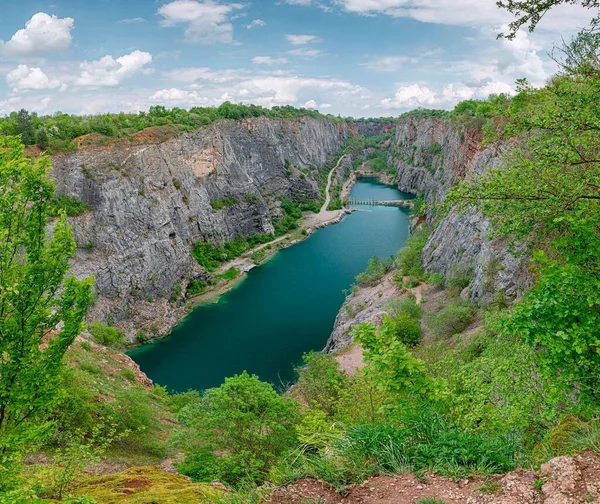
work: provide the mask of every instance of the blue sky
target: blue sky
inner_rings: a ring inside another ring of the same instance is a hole
[[[465,98],[482,98],[493,92],[512,92],[516,78],[525,77],[540,86],[555,69],[547,54],[554,42],[569,36],[592,16],[588,12],[572,6],[560,7],[544,18],[541,29],[532,35],[521,31],[515,41],[496,40],[496,35],[511,18],[496,7],[495,0],[183,0],[140,0],[0,0],[0,115],[24,107],[42,114],[57,112],[87,113],[143,110],[158,104],[170,107],[212,106],[227,100],[268,106],[290,104],[342,115],[365,116],[391,116],[416,107],[447,108]]]

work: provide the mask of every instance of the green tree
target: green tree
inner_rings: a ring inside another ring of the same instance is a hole
[[[600,274],[600,150],[600,72],[595,69],[600,51],[600,40],[583,40],[581,33],[570,46],[574,52],[565,54],[579,54],[577,64],[564,67],[565,74],[554,77],[546,88],[539,90],[525,89],[515,97],[499,131],[499,138],[509,139],[514,147],[507,150],[502,168],[488,170],[484,175],[470,178],[451,192],[447,200],[463,208],[475,204],[491,220],[495,235],[511,237],[534,253],[537,284],[515,308],[511,326],[514,332],[524,337],[538,348],[537,357],[544,364],[543,369],[557,378],[576,380],[584,390],[590,390],[596,398],[600,394],[583,385],[598,376],[600,363],[600,300],[596,294]],[[580,57],[587,52],[591,53],[589,65]]]
[[[506,35],[502,34],[499,36],[504,36],[509,39],[513,39],[518,31],[523,26],[528,25],[529,31],[533,31],[546,13],[554,7],[561,5],[580,5],[585,8],[592,9],[598,9],[600,2],[599,0],[499,0],[497,3],[498,7],[506,9],[512,14],[516,16],[516,20],[509,24],[509,33]],[[592,26],[597,26],[600,19],[597,15],[591,21]]]
[[[425,373],[425,363],[411,354],[404,343],[400,340],[396,326],[389,316],[385,316],[381,327],[377,329],[370,323],[364,323],[355,327],[353,334],[356,342],[362,346],[364,360],[367,365],[366,372],[372,379],[374,384],[396,399],[411,396],[418,396],[428,398],[437,398],[439,388],[437,383]]]
[[[206,391],[200,401],[185,407],[179,414],[179,420],[185,425],[194,428],[194,440],[190,442],[192,458],[199,453],[204,453],[202,464],[206,465],[209,459],[216,467],[215,474],[228,483],[234,485],[244,481],[259,482],[263,480],[271,466],[281,453],[296,443],[296,426],[300,419],[300,411],[297,403],[291,399],[278,395],[271,385],[260,381],[256,376],[250,376],[245,372],[240,375],[226,379],[223,385]]]
[[[56,400],[63,355],[82,328],[83,319],[92,300],[92,278],[80,281],[74,277],[64,278],[69,269],[69,260],[76,247],[64,214],[58,218],[49,234],[47,230],[48,219],[54,188],[48,177],[50,166],[49,158],[43,156],[34,161],[25,157],[22,142],[17,137],[0,137],[0,185],[3,189],[0,199],[0,490],[10,486],[12,470],[17,467],[21,455],[44,434],[48,425],[36,423],[36,419],[46,413]]]

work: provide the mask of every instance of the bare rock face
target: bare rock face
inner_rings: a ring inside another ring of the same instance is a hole
[[[52,157],[53,171],[58,193],[73,196],[91,205],[92,211],[72,220],[78,249],[72,270],[79,275],[95,274],[97,299],[90,317],[118,324],[131,340],[139,330],[149,337],[166,334],[181,315],[169,300],[173,293],[177,296],[178,286],[204,274],[189,253],[198,239],[216,244],[242,236],[273,232],[273,220],[281,217],[280,200],[285,196],[297,201],[320,198],[321,171],[326,170],[348,135],[380,133],[381,126],[364,123],[351,125],[310,118],[283,120],[258,118],[242,121],[224,120],[159,144],[145,145],[93,147]]]
[[[401,191],[417,194],[423,194],[428,205],[426,213],[427,222],[436,226],[423,251],[422,259],[425,271],[441,273],[446,277],[461,272],[468,272],[470,279],[468,288],[462,293],[462,297],[480,305],[501,300],[493,298],[500,296],[509,300],[517,297],[533,282],[527,267],[528,258],[511,253],[508,240],[490,239],[491,225],[474,207],[463,213],[453,209],[440,219],[434,212],[437,205],[442,202],[452,187],[468,176],[480,176],[488,167],[501,167],[502,145],[482,146],[481,131],[458,126],[451,122],[433,118],[418,119],[410,117],[399,120],[395,133],[389,147],[389,161],[397,170],[396,183]],[[334,351],[350,344],[352,340],[350,334],[352,326],[365,321],[377,322],[381,307],[377,301],[364,299],[369,293],[360,288],[357,295],[365,304],[365,308],[356,312],[348,309],[353,301],[349,298],[338,315],[325,351]]]
[[[481,146],[481,131],[456,126],[449,122],[434,118],[420,119],[409,118],[400,122],[397,128],[393,153],[394,163],[398,171],[398,183],[401,190],[424,194],[429,207],[427,217],[432,224],[436,217],[431,210],[436,204],[441,202],[452,187],[468,176],[480,176],[486,169],[500,167],[503,145]],[[473,302],[484,303],[490,302],[495,292],[503,292],[509,300],[516,297],[530,282],[525,259],[510,252],[507,240],[490,239],[491,224],[474,208],[466,212],[459,212],[453,209],[440,220],[423,251],[423,261],[426,271],[438,272],[447,277],[458,269],[467,270],[472,274],[468,295]]]

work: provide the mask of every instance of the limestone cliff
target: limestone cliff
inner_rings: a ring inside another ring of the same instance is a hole
[[[449,275],[456,267],[470,270],[472,278],[467,292],[473,302],[484,303],[489,301],[494,292],[501,291],[509,298],[514,298],[529,283],[529,276],[523,266],[523,261],[510,253],[506,240],[489,239],[490,223],[475,209],[463,214],[452,210],[438,222],[434,213],[436,204],[442,201],[452,186],[458,183],[468,174],[481,174],[487,167],[500,167],[503,145],[493,144],[486,146],[482,145],[482,134],[480,128],[457,125],[452,122],[433,118],[419,119],[410,118],[400,121],[397,127],[393,150],[394,164],[398,171],[398,186],[402,190],[424,194],[428,205],[427,216],[430,223],[436,227],[423,252],[423,263],[426,270]]]
[[[451,121],[434,118],[405,117],[399,120],[396,126],[395,135],[389,147],[389,160],[397,170],[396,182],[400,190],[417,194],[423,194],[427,203],[426,219],[435,228],[423,251],[422,261],[426,271],[442,273],[445,277],[457,269],[470,271],[471,280],[463,295],[478,304],[487,304],[497,291],[504,293],[508,299],[517,297],[531,282],[531,277],[526,267],[526,258],[516,257],[509,252],[507,240],[489,239],[490,224],[475,208],[465,213],[451,210],[440,219],[436,210],[454,184],[460,183],[468,174],[478,175],[488,167],[500,167],[503,145],[495,144],[483,146],[481,128],[455,124]],[[354,324],[366,321],[379,322],[387,297],[365,302],[364,296],[358,295],[359,302],[348,298],[338,315],[325,351],[337,350],[351,342],[350,329]],[[356,310],[361,298],[364,302],[362,309]]]
[[[273,232],[273,220],[281,216],[280,201],[283,196],[298,200],[320,198],[324,171],[349,135],[380,133],[381,126],[369,123],[339,124],[324,120],[309,118],[282,120],[257,118],[243,121],[224,120],[164,142],[150,145],[117,145],[86,148],[52,157],[53,171],[58,193],[76,197],[90,205],[91,211],[72,220],[78,248],[73,267],[77,275],[93,273],[96,279],[97,300],[89,317],[119,324],[131,340],[139,331],[150,337],[166,334],[181,316],[176,303],[168,301],[178,286],[204,274],[189,253],[197,239],[219,244],[240,235]],[[228,197],[228,204],[217,211],[214,202]]]

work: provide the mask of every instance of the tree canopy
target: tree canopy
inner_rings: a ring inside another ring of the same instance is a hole
[[[78,280],[74,277],[65,278],[69,269],[69,260],[75,249],[75,244],[64,213],[54,222],[50,234],[47,229],[54,188],[47,175],[50,165],[49,159],[43,156],[34,161],[23,156],[24,148],[18,137],[0,137],[0,184],[3,189],[0,202],[0,491],[10,485],[11,469],[18,466],[19,458],[44,434],[48,424],[33,421],[47,412],[55,401],[63,355],[76,336],[81,332],[83,320],[92,299],[92,278]]]

